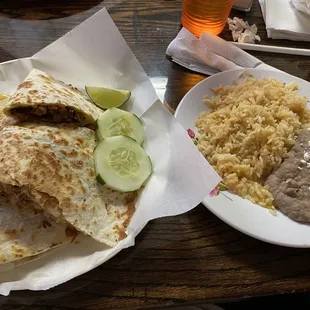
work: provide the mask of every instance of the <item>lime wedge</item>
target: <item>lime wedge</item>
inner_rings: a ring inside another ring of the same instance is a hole
[[[127,90],[123,90],[115,89],[100,87],[85,86],[85,89],[88,95],[93,102],[98,106],[103,109],[107,109],[115,107],[119,107],[127,101],[128,101],[131,95],[131,92]]]

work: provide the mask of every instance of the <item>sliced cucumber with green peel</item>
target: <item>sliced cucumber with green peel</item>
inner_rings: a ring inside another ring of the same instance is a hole
[[[150,175],[152,171],[152,164],[149,157],[141,146],[132,138],[125,136],[115,136],[102,139],[95,148],[94,152],[94,156],[96,175],[97,179],[101,184],[105,184],[112,189],[123,192],[129,192],[137,190],[140,188]]]
[[[140,144],[142,144],[144,139],[144,126],[141,120],[135,115],[129,112],[116,108],[112,108],[107,110],[96,120],[95,124],[95,128],[97,136],[100,140],[104,138],[121,135],[128,136],[134,139]]]

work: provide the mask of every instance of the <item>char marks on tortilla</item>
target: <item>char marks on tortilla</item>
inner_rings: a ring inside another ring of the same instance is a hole
[[[70,232],[72,230],[68,225],[57,223],[53,220],[45,216],[43,212],[37,211],[30,206],[26,206],[25,204],[18,206],[10,201],[7,197],[0,196],[0,264],[12,262],[37,255],[70,242],[72,239]]]
[[[90,102],[84,94],[77,89],[73,87],[55,79],[46,73],[36,69],[33,69],[26,78],[23,83],[21,83],[4,108],[4,112],[7,116],[14,117],[20,120],[36,120],[60,123],[73,123],[84,126],[88,125],[92,125],[101,114],[102,110]]]
[[[58,221],[69,223],[78,230],[110,246],[114,246],[125,237],[126,228],[135,208],[137,193],[119,193],[99,184],[96,180],[93,161],[93,150],[96,144],[94,132],[90,129],[73,125],[53,125],[49,126],[34,124],[25,124],[21,126],[5,127],[0,133],[0,183],[5,194],[10,197],[16,197],[17,202],[25,197],[33,202],[33,206],[51,216]]]

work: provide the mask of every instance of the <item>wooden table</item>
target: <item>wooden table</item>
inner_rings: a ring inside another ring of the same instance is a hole
[[[125,250],[100,267],[65,284],[45,292],[32,292],[28,291],[14,292],[8,297],[0,297],[0,309],[62,309],[142,308],[178,304],[221,301],[263,295],[285,293],[310,290],[310,249],[291,249],[267,244],[251,238],[233,229],[218,219],[201,204],[189,213],[174,217],[159,219],[150,222],[137,238],[135,247]],[[106,6],[120,30],[167,105],[174,109],[184,94],[205,76],[191,72],[168,61],[165,57],[166,47],[175,36],[180,28],[181,0],[159,0],[155,1],[133,0],[109,0],[102,2],[94,0],[12,1],[4,1],[0,2],[0,62],[16,58],[30,56],[68,31],[104,6]],[[310,59],[306,57],[252,52],[258,57],[270,65],[310,81]],[[310,48],[310,43],[268,40],[258,3],[255,2],[251,12],[244,19],[257,24],[263,43]],[[230,41],[230,33],[226,28],[222,36]],[[232,16],[245,16],[245,14],[233,11]]]

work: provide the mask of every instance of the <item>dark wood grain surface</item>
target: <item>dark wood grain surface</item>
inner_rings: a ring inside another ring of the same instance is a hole
[[[169,305],[188,304],[246,298],[253,296],[286,293],[310,290],[310,249],[293,249],[267,244],[251,238],[233,229],[215,217],[202,204],[189,213],[178,216],[154,220],[146,226],[137,238],[135,246],[124,251],[96,269],[64,284],[45,292],[20,291],[11,293],[9,297],[0,297],[0,309],[49,309],[53,310],[84,309],[141,308]],[[200,81],[207,77],[189,71],[170,62],[165,56],[166,47],[175,36],[180,28],[181,0],[159,0],[155,1],[135,0],[110,0],[102,2],[93,0],[13,1],[0,1],[0,61],[7,61],[16,58],[30,56],[68,31],[104,6],[106,6],[120,30],[167,105],[173,110],[187,91]],[[306,57],[252,52],[252,54],[273,66],[310,81],[310,59]],[[247,14],[233,11],[230,16],[240,16],[257,25],[264,44],[291,46],[310,48],[310,44],[303,42],[275,41],[267,39],[263,21],[258,3],[255,2],[251,12]],[[230,41],[230,33],[226,28],[221,36]]]

